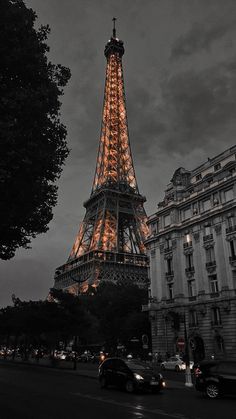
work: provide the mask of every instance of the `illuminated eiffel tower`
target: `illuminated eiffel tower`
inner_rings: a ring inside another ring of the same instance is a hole
[[[139,192],[135,174],[129,140],[124,88],[122,61],[124,50],[123,42],[116,37],[115,18],[114,19],[113,35],[106,45],[104,50],[107,62],[104,100],[101,133],[95,174],[90,198],[84,204],[86,212],[68,260],[65,264],[56,269],[54,287],[77,293],[85,292],[89,286],[97,287],[100,281],[130,281],[144,287],[148,284],[148,261],[143,243],[147,234],[146,215],[143,205],[146,200]]]

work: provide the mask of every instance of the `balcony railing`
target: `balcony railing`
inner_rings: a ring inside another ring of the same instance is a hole
[[[195,270],[194,266],[189,266],[191,267],[186,267],[185,270],[186,273],[190,272],[194,272]]]
[[[232,262],[236,261],[236,255],[231,256],[229,257],[229,261]]]
[[[164,248],[164,253],[167,253],[172,251],[172,247],[168,247]]]
[[[208,241],[213,240],[213,234],[207,234],[209,235],[205,235],[203,238],[204,243],[205,242]]]
[[[183,243],[183,247],[185,248],[192,247],[192,241],[187,242]]]
[[[206,263],[206,268],[212,267],[216,266],[216,261],[210,261]]]
[[[174,272],[173,271],[169,271],[165,273],[166,277],[174,276]]]
[[[227,228],[226,229],[226,234],[228,234],[236,231],[236,225],[232,226],[231,226]]]

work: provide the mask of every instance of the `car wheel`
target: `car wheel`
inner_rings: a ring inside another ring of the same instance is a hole
[[[180,371],[180,368],[177,364],[175,367],[175,371],[178,372]]]
[[[161,366],[161,370],[165,370],[165,368],[166,370],[165,365],[162,364]]]
[[[211,382],[206,385],[206,393],[207,397],[213,399],[219,397],[220,393],[218,384]]]
[[[100,379],[100,386],[103,390],[103,388],[107,388],[108,384],[107,386],[107,381],[105,377],[103,375]]]
[[[135,389],[133,381],[129,380],[126,382],[125,388],[128,393],[133,393]]]

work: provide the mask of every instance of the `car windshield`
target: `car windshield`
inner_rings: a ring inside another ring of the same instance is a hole
[[[128,367],[134,370],[149,370],[152,368],[148,365],[137,361],[128,361],[127,363]]]

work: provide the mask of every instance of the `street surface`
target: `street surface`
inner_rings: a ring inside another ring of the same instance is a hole
[[[123,391],[112,388],[101,390],[96,378],[97,366],[91,365],[78,364],[78,372],[48,368],[0,362],[0,419],[65,419],[69,418],[92,419],[170,419],[236,419],[236,399],[229,397],[217,400],[209,400],[193,389],[184,388],[184,374],[172,372],[167,372],[163,374],[167,380],[167,389],[160,394],[128,394]]]

